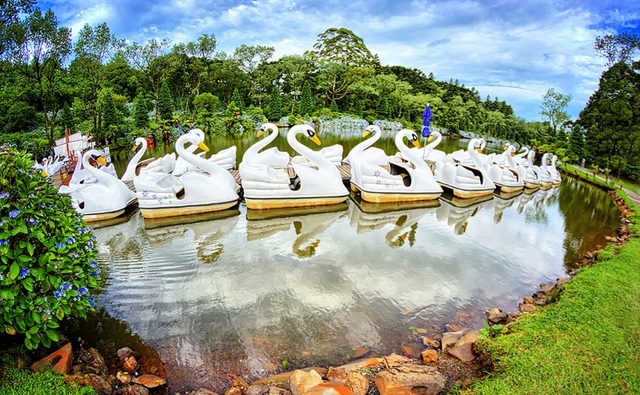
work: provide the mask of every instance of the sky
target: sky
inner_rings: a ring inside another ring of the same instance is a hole
[[[194,41],[202,34],[214,34],[218,42],[217,50],[232,54],[235,48],[243,44],[272,46],[276,49],[272,61],[287,55],[302,54],[313,47],[319,35],[329,28],[347,28],[360,37],[371,52],[378,55],[382,65],[398,65],[422,70],[426,74],[433,73],[437,80],[457,80],[468,88],[475,87],[483,100],[488,96],[505,101],[513,107],[516,115],[530,121],[543,120],[540,114],[542,97],[549,88],[573,97],[567,109],[574,120],[597,87],[606,62],[594,49],[595,37],[626,32],[640,36],[640,0],[498,0],[494,1],[470,0],[455,1],[451,0],[205,0],[39,0],[37,6],[43,10],[52,9],[61,26],[71,28],[74,39],[85,23],[94,26],[105,21],[116,38],[143,44],[149,38],[169,38],[173,44]]]

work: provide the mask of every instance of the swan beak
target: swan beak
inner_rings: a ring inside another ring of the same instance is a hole
[[[427,139],[427,143],[432,141],[436,138],[435,137],[432,133]]]
[[[415,147],[419,149],[420,148],[421,148],[419,141],[416,139],[417,140],[413,140],[412,142]]]
[[[362,138],[365,138],[370,134],[372,133],[368,130],[365,130],[362,136]]]
[[[315,135],[311,137],[311,139],[315,144],[320,145],[321,145],[321,141],[320,140],[317,136],[318,135]]]
[[[103,157],[99,156],[96,160],[99,164],[103,166],[107,166],[107,164]]]
[[[44,177],[48,177],[48,174],[44,169],[41,173],[42,176]]]
[[[508,146],[509,145],[505,145],[503,149],[503,150],[507,150]]]
[[[483,152],[482,151],[482,150],[483,149],[479,148],[475,150],[479,153]]]
[[[264,133],[264,132],[261,128],[257,133],[257,137],[259,137],[263,135]]]
[[[515,157],[516,156],[514,152],[512,152],[511,155],[513,157]]]
[[[207,152],[209,152],[209,149],[206,144],[203,143],[205,142],[200,142],[199,144],[198,142],[198,147],[204,151]]]
[[[132,151],[136,151],[137,150],[139,146],[137,144],[132,147]]]

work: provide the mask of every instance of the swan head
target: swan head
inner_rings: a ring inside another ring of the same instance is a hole
[[[188,133],[181,135],[176,143],[176,145],[180,144],[184,145],[185,142],[188,142],[194,145],[197,145],[201,149],[206,152],[210,151],[209,150],[208,146],[203,142],[204,138],[204,132],[199,129],[192,129]]]
[[[275,124],[271,123],[264,123],[260,128],[257,133],[257,137],[259,137],[263,134],[269,129],[275,132],[279,131],[278,130],[277,126]]]
[[[377,133],[379,135],[381,134],[381,130],[378,126],[374,125],[369,125],[365,130],[362,136],[362,138],[364,138],[371,134],[373,135]]]
[[[204,140],[205,136],[204,132],[200,129],[195,128],[188,131],[190,132],[187,133],[191,133],[197,135],[201,140],[202,141]]]
[[[407,137],[407,138],[414,146],[415,147],[419,149],[420,145],[417,134],[413,131],[408,129],[404,129],[400,131],[398,135],[403,137]]]
[[[146,141],[147,140],[141,137],[139,137],[134,140],[134,146],[132,147],[132,151],[136,151],[139,147],[143,146],[143,145]]]

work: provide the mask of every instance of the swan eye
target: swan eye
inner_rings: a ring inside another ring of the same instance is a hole
[[[314,136],[315,136],[315,134],[314,130],[310,129],[307,129],[307,133],[310,139],[311,138]]]

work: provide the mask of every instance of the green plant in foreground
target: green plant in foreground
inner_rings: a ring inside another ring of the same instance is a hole
[[[90,292],[98,287],[99,270],[94,249],[95,236],[84,224],[80,215],[72,208],[70,198],[62,195],[32,167],[34,163],[29,154],[23,154],[5,146],[0,149],[0,329],[11,335],[21,334],[25,336],[24,343],[28,349],[35,349],[41,344],[48,348],[58,338],[57,329],[61,320],[67,315],[76,314],[84,318],[86,311],[93,309],[94,300]]]

